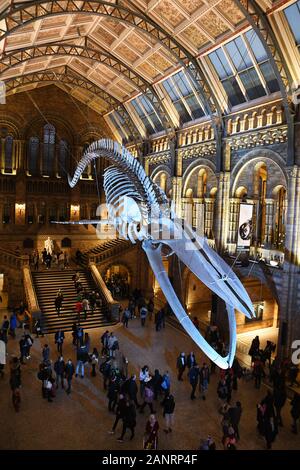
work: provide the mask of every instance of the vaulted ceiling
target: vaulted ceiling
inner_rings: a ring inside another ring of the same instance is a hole
[[[141,91],[140,84],[152,84],[178,67],[178,58],[157,37],[156,26],[160,27],[192,55],[197,56],[200,51],[215,44],[234,32],[245,23],[245,18],[233,0],[147,0],[100,2],[67,1],[61,0],[49,2],[25,0],[21,2],[3,0],[0,26],[2,30],[0,70],[0,79],[6,79],[29,75],[26,79],[19,79],[9,85],[9,93],[17,89],[28,90],[45,84],[45,77],[32,76],[33,73],[52,70],[53,82],[57,73],[57,85],[66,89],[73,95],[87,103],[100,112],[109,110],[110,103],[74,83],[61,81],[62,74],[80,76],[99,87],[117,100],[123,102]],[[149,25],[138,27],[136,19],[129,11],[139,14],[146,14],[149,20]],[[144,32],[147,28],[152,30],[152,35]],[[119,10],[114,10],[114,4],[118,6]]]

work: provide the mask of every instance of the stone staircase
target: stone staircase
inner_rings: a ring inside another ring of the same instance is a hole
[[[123,239],[118,238],[116,239],[108,240],[103,243],[96,246],[84,252],[82,257],[83,261],[82,263],[82,267],[88,265],[89,260],[91,260],[98,264],[102,262],[108,258],[118,255],[123,252],[135,247],[130,241]]]
[[[76,271],[79,271],[83,288],[87,288],[88,292],[93,291],[99,291],[103,302],[101,307],[96,307],[93,314],[89,313],[87,320],[84,320],[83,314],[81,314],[81,323],[84,328],[96,328],[113,324],[109,319],[109,309],[100,290],[95,283],[89,270],[70,270],[64,271],[50,270],[48,271],[32,272],[32,278],[39,306],[42,313],[41,321],[43,329],[45,333],[54,333],[59,327],[65,331],[71,331],[73,322],[77,320],[77,315],[75,311],[75,307],[77,295],[72,278]],[[62,289],[64,299],[59,317],[56,312],[54,303],[56,295],[59,289]]]

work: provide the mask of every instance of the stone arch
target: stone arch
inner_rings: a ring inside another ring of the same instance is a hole
[[[49,122],[55,126],[55,128],[59,127],[64,130],[65,136],[59,136],[62,138],[66,137],[69,144],[74,145],[76,140],[76,131],[73,126],[68,120],[64,119],[59,115],[51,113],[52,114],[47,114],[43,117],[39,115],[36,116],[27,123],[24,130],[24,135],[28,140],[32,135],[32,131],[34,135],[40,136],[42,130],[45,124],[45,118]]]
[[[61,248],[71,248],[72,246],[72,240],[70,238],[66,237],[61,240]]]
[[[241,177],[245,169],[248,165],[252,165],[254,167],[260,162],[265,164],[268,171],[273,168],[273,172],[278,175],[278,180],[277,184],[283,184],[286,188],[288,179],[286,170],[285,169],[285,163],[283,159],[280,155],[273,151],[269,149],[268,150],[264,149],[255,149],[246,154],[235,166],[232,170],[231,175],[231,188],[230,193],[232,197],[233,197],[238,187],[241,186],[249,187],[249,176]],[[271,187],[270,179],[269,178],[268,183],[267,191],[269,196],[274,186]]]
[[[211,164],[207,166],[207,162],[203,159],[199,159],[198,164],[192,164],[188,167],[184,173],[183,178],[183,188],[182,193],[184,198],[187,189],[197,185],[198,174],[203,170],[206,172],[206,182],[207,194],[211,194],[210,193],[212,189],[218,186],[217,179],[215,174],[215,170]],[[197,195],[197,191],[194,191],[194,197]]]
[[[154,169],[151,175],[151,179],[159,186],[161,187],[161,177],[162,175],[166,175],[165,184],[165,188],[162,188],[168,196],[172,188],[172,184],[170,170],[168,166],[166,165],[160,165]]]
[[[23,117],[16,113],[13,113],[5,111],[5,114],[1,114],[0,117],[0,127],[8,127],[9,133],[11,133],[15,139],[22,139],[23,137],[23,133],[22,129],[24,129],[25,123]]]

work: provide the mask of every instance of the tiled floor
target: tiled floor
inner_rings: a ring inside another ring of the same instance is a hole
[[[23,368],[23,381],[21,410],[19,414],[15,413],[12,407],[7,374],[0,382],[0,449],[141,449],[143,432],[148,413],[138,414],[137,419],[136,438],[132,441],[127,440],[122,444],[116,441],[117,434],[112,436],[108,434],[115,417],[107,411],[107,399],[102,387],[102,381],[99,374],[93,379],[88,373],[85,378],[73,379],[73,393],[69,396],[60,388],[52,404],[41,398],[41,385],[37,378],[37,368],[41,355],[41,347],[46,342],[50,343],[53,361],[56,357],[52,336],[41,339],[35,339],[32,351],[32,357]],[[176,402],[174,431],[170,436],[163,433],[163,418],[159,402],[155,406],[161,429],[159,436],[159,449],[197,449],[201,439],[210,434],[216,439],[217,448],[222,449],[220,418],[216,391],[218,375],[212,377],[207,400],[203,401],[199,398],[194,401],[189,400],[190,388],[185,374],[183,383],[176,381],[176,358],[180,351],[190,352],[194,350],[199,361],[201,355],[190,339],[169,325],[163,330],[156,333],[153,324],[147,324],[145,328],[141,328],[139,318],[129,322],[129,330],[120,325],[114,328],[122,349],[129,361],[129,372],[137,372],[139,367],[148,364],[151,370],[158,367],[162,373],[166,368],[171,372],[172,389]],[[264,441],[258,435],[256,429],[256,404],[266,393],[266,387],[262,386],[260,391],[255,390],[252,382],[246,383],[239,383],[239,390],[233,394],[233,401],[240,400],[244,409],[240,427],[241,440],[238,445],[238,449],[265,449]],[[283,413],[284,425],[274,444],[273,449],[300,449],[300,435],[296,436],[290,432],[291,419],[289,414],[290,406],[287,402]],[[67,334],[64,356],[75,358],[75,353],[70,340],[70,334]],[[90,330],[92,345],[99,347],[100,330]],[[9,356],[18,350],[18,340],[9,340],[8,349]]]

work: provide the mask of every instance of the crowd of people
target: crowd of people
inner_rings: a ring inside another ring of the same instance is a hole
[[[51,269],[53,266],[57,269],[63,270],[69,268],[69,256],[67,251],[63,251],[59,250],[51,252],[46,250],[44,247],[40,254],[38,250],[34,250],[29,256],[29,261],[31,265],[35,271],[39,271],[41,266],[47,269]]]
[[[127,299],[129,296],[130,287],[128,281],[127,276],[125,277],[120,274],[113,274],[109,277],[105,277],[104,280],[108,289],[109,289],[114,299],[119,300],[123,299]]]
[[[174,431],[175,402],[174,386],[172,376],[168,370],[151,369],[147,364],[140,367],[139,374],[128,374],[128,361],[120,349],[119,340],[114,331],[106,330],[99,339],[97,344],[92,345],[89,333],[83,330],[80,320],[73,323],[72,332],[74,354],[64,355],[66,335],[64,331],[59,329],[54,333],[53,344],[42,340],[41,356],[36,378],[41,382],[41,394],[44,400],[50,403],[54,401],[59,389],[65,390],[66,394],[71,395],[74,380],[83,380],[87,374],[93,379],[100,375],[103,390],[107,398],[107,412],[113,414],[111,429],[107,431],[112,435],[118,433],[117,441],[122,443],[127,437],[131,440],[135,439],[135,431],[138,420],[143,420],[144,432],[141,445],[146,449],[157,449],[159,445],[159,435],[162,427],[164,433],[169,434]],[[181,383],[186,382],[190,387],[189,399],[193,401],[199,398],[204,402],[212,392],[212,375],[217,377],[216,395],[220,420],[220,434],[224,450],[234,450],[238,448],[240,437],[240,423],[243,418],[243,406],[238,397],[239,383],[249,377],[247,369],[241,366],[236,357],[230,369],[218,371],[215,365],[206,361],[199,361],[194,352],[187,353],[183,351],[177,357],[176,363],[178,387],[182,387]],[[252,342],[249,352],[251,360],[251,378],[256,389],[261,388],[261,377],[268,381],[269,389],[265,396],[256,405],[257,431],[265,440],[267,450],[271,448],[283,424],[282,411],[287,402],[287,385],[299,386],[297,381],[298,367],[286,360],[272,359],[274,344],[269,341],[264,349],[260,349],[260,341],[257,336]],[[22,303],[18,312],[13,312],[10,318],[4,315],[0,335],[0,375],[4,374],[5,360],[1,362],[3,348],[1,344],[7,345],[8,341],[16,340],[16,328],[22,328],[19,343],[20,355],[13,355],[9,362],[10,384],[13,406],[16,412],[20,411],[23,367],[31,360],[31,349],[36,338],[44,337],[39,320],[33,325],[36,337],[30,332],[28,323],[20,321],[20,312],[25,312],[26,308]],[[142,329],[153,323],[157,328],[158,311],[154,316],[154,305],[151,299],[146,302],[139,291],[135,290],[130,298],[128,305],[122,313],[122,319],[125,329],[129,322],[140,316]],[[216,325],[209,325],[205,336],[210,345],[220,353],[226,354],[226,348]],[[292,420],[291,431],[296,434],[300,417],[300,395],[295,392],[290,404],[290,412]],[[214,440],[210,435],[201,442],[200,450],[213,450],[217,448]],[[258,378],[257,360],[261,362],[263,374]],[[80,276],[75,275],[74,282],[75,287],[80,287]],[[147,410],[147,419],[141,417]]]

